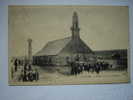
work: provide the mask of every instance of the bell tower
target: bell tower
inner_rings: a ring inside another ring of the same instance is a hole
[[[76,40],[80,38],[79,32],[80,30],[78,23],[78,17],[77,12],[74,12],[73,14],[72,21],[72,25],[71,29],[72,33],[72,39],[76,39]]]

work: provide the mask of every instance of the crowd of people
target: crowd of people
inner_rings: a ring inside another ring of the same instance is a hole
[[[37,70],[38,69],[35,69],[33,70],[30,64],[25,64],[24,67],[24,69],[22,69],[20,74],[19,81],[24,81],[22,82],[30,81],[31,82],[35,80],[36,81],[40,80],[39,79],[39,74]]]
[[[15,73],[20,73],[18,74],[17,75],[17,81],[27,82],[38,81],[39,79],[39,73],[37,69],[36,68],[32,68],[32,64],[26,63],[22,63],[20,60],[16,59],[13,61],[12,60],[13,65],[11,70],[11,74],[12,80],[15,76],[14,77]]]
[[[18,59],[16,59],[12,61],[13,65],[12,69],[11,70],[11,75],[12,79],[14,78],[14,74],[18,72],[20,74],[17,74],[18,78],[16,79],[17,81],[26,82],[38,81],[39,79],[39,73],[37,69],[38,68],[34,68],[33,69],[32,64],[27,63]],[[101,62],[90,63],[88,62],[82,62],[78,60],[79,61],[74,61],[69,63],[71,67],[71,75],[77,75],[83,72],[83,71],[92,72],[92,73],[95,72],[98,74],[103,70],[107,70],[109,67],[110,66],[109,63],[103,61]]]
[[[91,72],[96,72],[98,75],[100,72],[100,71],[108,69],[109,65],[108,63],[102,62],[97,62],[92,64],[84,63],[76,62],[72,62],[70,63],[71,69],[71,75],[76,75],[82,73],[83,71],[87,71],[88,73]]]

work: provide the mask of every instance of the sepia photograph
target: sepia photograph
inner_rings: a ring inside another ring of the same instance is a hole
[[[130,63],[129,42],[129,11],[128,6],[77,6],[49,6],[17,6],[8,6],[8,77],[9,85],[69,85],[92,84],[97,84],[130,83],[130,68],[129,61]]]

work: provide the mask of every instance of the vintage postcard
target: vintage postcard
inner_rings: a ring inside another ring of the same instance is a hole
[[[130,82],[129,50],[129,36],[128,38],[129,30],[129,21],[128,6],[8,6],[8,41],[9,63],[9,85],[63,85],[74,84],[72,85],[81,84],[92,84],[115,83],[125,83]]]

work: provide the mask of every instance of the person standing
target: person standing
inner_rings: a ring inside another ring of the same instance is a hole
[[[35,80],[38,81],[39,79],[39,73],[37,69],[35,69]]]
[[[28,76],[28,81],[31,81],[32,83],[33,79],[33,71],[31,71],[33,70],[29,71]]]
[[[15,73],[17,71],[18,61],[19,60],[15,59],[14,63],[15,69]]]

